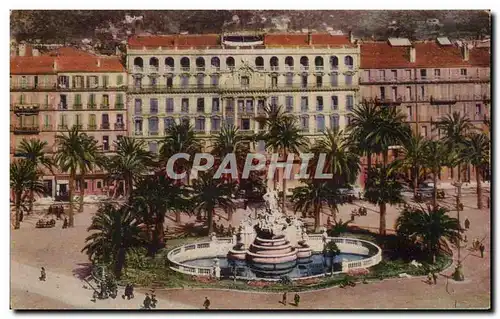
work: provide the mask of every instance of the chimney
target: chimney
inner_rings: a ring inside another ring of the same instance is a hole
[[[308,45],[312,45],[312,32],[309,31],[308,34],[307,38],[308,44]]]
[[[410,46],[409,49],[410,62],[413,63],[417,62],[416,61],[416,50],[414,46]]]
[[[468,45],[464,43],[462,47],[462,57],[464,61],[469,61],[469,50]]]
[[[57,63],[57,59],[54,59],[53,66],[53,70],[56,71],[57,71],[58,67]]]
[[[97,60],[97,67],[101,67],[101,61],[99,57]]]
[[[350,43],[354,43],[354,40],[352,31],[350,30],[348,34],[349,35],[349,39]]]

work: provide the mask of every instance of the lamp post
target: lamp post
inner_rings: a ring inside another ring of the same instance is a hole
[[[461,240],[459,237],[458,242],[458,256],[457,264],[453,273],[452,276],[455,281],[464,281],[464,277],[462,269],[461,260]],[[460,217],[461,203],[460,201],[461,197],[461,192],[462,182],[458,181],[453,183],[453,187],[454,185],[457,189],[456,202],[457,218],[459,223],[460,229],[461,227]]]

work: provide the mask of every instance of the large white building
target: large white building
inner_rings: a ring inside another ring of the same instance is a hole
[[[313,137],[327,128],[344,127],[349,120],[349,112],[359,98],[358,74],[360,49],[348,35],[310,34],[256,34],[135,36],[129,39],[127,51],[127,68],[129,72],[128,105],[129,109],[130,135],[148,140],[150,149],[155,152],[158,148],[157,141],[164,136],[165,128],[175,122],[188,121],[202,137],[219,131],[223,124],[235,124],[241,131],[254,132],[259,131],[259,123],[255,120],[263,111],[263,105],[280,105],[289,112],[293,112],[300,120],[300,125],[305,135]],[[256,148],[264,148],[262,142]]]

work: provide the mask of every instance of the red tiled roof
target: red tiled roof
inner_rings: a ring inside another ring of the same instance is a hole
[[[95,55],[89,52],[85,51],[72,47],[61,47],[52,51],[47,54],[48,55],[55,56],[53,55],[62,56],[95,56]]]
[[[54,74],[55,72],[53,68],[54,58],[49,56],[18,56],[10,58],[10,74]]]
[[[219,35],[215,34],[207,34],[203,35],[176,35],[142,36],[133,36],[128,39],[128,46],[133,49],[139,49],[143,47],[159,47],[159,46],[168,48],[169,47],[199,47],[216,46],[220,45]]]
[[[308,34],[277,34],[269,34],[265,35],[264,44],[267,46],[309,46],[308,41]],[[312,46],[354,46],[350,41],[349,36],[339,35],[331,35],[327,33],[323,34],[312,34]]]
[[[117,57],[109,57],[87,56],[61,56],[57,58],[57,71],[60,72],[126,72],[125,68]],[[98,67],[98,61],[100,64]]]
[[[386,42],[375,42],[373,43],[366,43],[361,45],[360,68],[364,69],[387,68],[409,68],[413,67],[428,68],[439,67],[443,68],[452,67],[480,66],[487,67],[490,65],[490,55],[488,50],[476,48],[469,50],[469,61],[463,61],[461,48],[457,46],[441,46],[435,42],[426,42],[414,43],[416,54],[416,59],[415,63],[411,63],[409,57],[409,47],[395,47],[391,46]]]

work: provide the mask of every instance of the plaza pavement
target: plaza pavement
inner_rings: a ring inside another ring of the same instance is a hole
[[[86,230],[96,209],[96,206],[87,206],[84,212],[75,216],[75,228],[62,230],[60,222],[53,229],[36,229],[35,224],[39,217],[35,215],[27,216],[20,229],[11,231],[11,308],[16,309],[138,309],[146,291],[136,290],[136,298],[130,301],[121,298],[91,301],[92,290],[82,288],[85,284],[80,278],[85,276],[84,270],[88,264],[87,256],[80,252],[87,234]],[[476,209],[476,196],[470,188],[463,191],[464,210],[461,214],[462,223],[468,217],[472,225],[467,233],[469,247],[473,238],[481,239],[486,247],[485,258],[480,258],[479,253],[462,249],[463,266],[466,280],[459,283],[446,279],[453,271],[453,266],[440,273],[437,286],[424,284],[423,278],[403,279],[399,278],[364,284],[359,284],[351,288],[329,288],[321,290],[300,293],[301,299],[300,309],[375,309],[406,308],[419,309],[427,308],[440,309],[452,308],[483,309],[490,307],[490,212],[487,208],[480,210]],[[201,308],[205,295],[211,299],[211,309],[297,309],[293,306],[280,304],[281,293],[267,293],[185,288],[187,289],[157,290],[159,309],[172,309]],[[360,202],[368,208],[368,216],[356,217],[354,225],[376,228],[378,224],[378,211],[375,206]],[[397,207],[389,207],[387,215],[387,228],[393,228],[394,222],[398,215]],[[339,217],[345,221],[350,218],[350,213],[357,205],[345,205],[340,208]],[[47,268],[47,282],[38,281],[41,266]],[[243,217],[243,211],[239,210],[234,214],[232,224],[236,226]],[[444,205],[453,205],[452,190],[442,203]],[[193,222],[193,217],[183,216],[182,223]],[[229,224],[223,215],[218,223]],[[173,221],[167,220],[168,227],[174,227]],[[327,223],[325,214],[322,218],[322,223]],[[456,212],[451,211],[450,215],[455,216]]]

